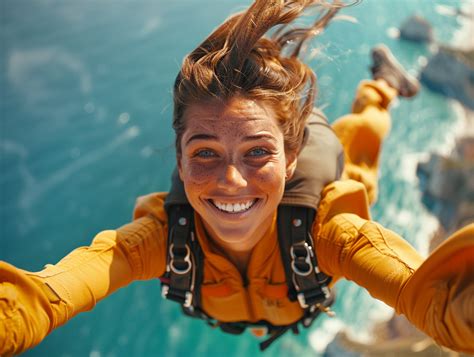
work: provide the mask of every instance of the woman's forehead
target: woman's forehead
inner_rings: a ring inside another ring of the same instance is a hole
[[[184,114],[185,119],[189,120],[196,119],[203,119],[216,120],[225,117],[230,119],[234,118],[239,119],[267,119],[267,117],[274,117],[274,112],[270,106],[260,101],[239,97],[233,97],[226,101],[217,100],[202,102],[201,103],[197,102],[189,105]]]
[[[239,137],[243,140],[248,137],[268,134],[276,139],[282,136],[281,131],[275,117],[273,110],[269,107],[258,102],[247,99],[238,98],[225,102],[220,102],[202,103],[190,105],[186,110],[184,114],[185,126],[186,128],[183,135],[183,143],[187,143],[191,137],[199,136],[211,135],[216,138],[234,138]]]
[[[226,128],[247,129],[252,128],[256,130],[266,130],[273,131],[278,128],[278,124],[276,120],[274,112],[271,107],[260,102],[244,98],[235,97],[225,102],[217,101],[191,104],[186,110],[183,117],[187,131],[204,130],[211,130],[217,127]]]

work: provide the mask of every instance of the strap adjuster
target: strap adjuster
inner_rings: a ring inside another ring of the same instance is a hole
[[[193,293],[189,291],[188,290],[185,294],[185,300],[183,304],[183,307],[187,308],[191,308],[192,307]]]
[[[183,292],[178,290],[172,290],[170,294],[170,287],[168,284],[162,283],[161,290],[161,294],[163,298],[170,299],[176,301],[177,301],[182,304],[183,307],[190,309],[192,308],[193,294],[191,291],[185,291],[184,294],[184,298],[183,296]]]
[[[167,285],[163,283],[162,282],[161,289],[161,294],[163,298],[167,298],[168,292],[169,294],[169,289],[170,289],[169,285]]]
[[[191,251],[188,245],[184,245],[185,250],[185,254],[184,257],[180,256],[182,252],[177,252],[179,251],[174,252],[175,245],[172,242],[169,249],[170,258],[169,267],[174,273],[181,275],[188,273],[191,269],[192,265],[190,258]],[[180,260],[176,260],[176,262],[180,265],[182,265],[181,267],[177,267],[175,264],[175,257],[180,258]],[[185,264],[185,266],[184,266],[181,264]]]
[[[297,298],[300,305],[303,309],[309,308],[308,307],[308,303],[307,305],[306,300],[303,292],[301,292],[297,294]]]
[[[301,276],[307,276],[312,273],[313,269],[313,264],[311,258],[313,257],[313,253],[311,247],[305,242],[300,243],[292,245],[290,248],[290,254],[292,259],[291,262],[291,267],[294,273]]]

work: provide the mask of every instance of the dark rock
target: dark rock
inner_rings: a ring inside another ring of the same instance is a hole
[[[456,58],[460,61],[465,63],[466,65],[472,69],[474,68],[474,48],[463,50],[465,49],[454,48],[456,47],[450,47],[443,45],[441,45],[440,49],[444,52],[448,53]]]
[[[417,169],[417,174],[420,179],[420,187],[422,191],[422,201],[429,211],[437,217],[440,224],[445,232],[452,232],[460,228],[470,222],[474,222],[474,137],[469,135],[457,139],[455,150],[448,156],[432,153],[428,161],[419,163]]]
[[[427,65],[421,72],[421,82],[430,89],[437,92],[458,100],[464,105],[470,109],[474,109],[474,71],[473,67],[469,66],[467,62],[462,60],[450,52],[442,49],[430,59]]]
[[[414,15],[406,20],[400,27],[400,38],[411,41],[420,42],[431,42],[433,39],[433,31],[430,23],[426,20],[417,15]]]

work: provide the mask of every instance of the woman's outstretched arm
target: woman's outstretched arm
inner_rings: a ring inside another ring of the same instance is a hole
[[[80,312],[91,310],[97,302],[134,280],[143,280],[157,277],[163,274],[166,260],[165,243],[165,219],[163,215],[161,197],[154,195],[143,210],[139,203],[135,216],[137,220],[114,231],[104,231],[97,235],[90,246],[76,249],[55,265],[46,265],[45,270],[35,273],[25,271],[0,261],[0,355],[17,354],[36,345],[55,328],[65,323]]]
[[[468,226],[447,240],[425,260],[404,240],[400,236],[376,223],[361,218],[354,214],[337,214],[323,224],[316,240],[316,249],[321,269],[330,275],[346,278],[367,289],[371,295],[393,307],[399,313],[403,314],[416,326],[440,344],[454,350],[474,354],[474,224]]]

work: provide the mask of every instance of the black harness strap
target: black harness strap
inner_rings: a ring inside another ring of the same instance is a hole
[[[197,239],[194,234],[194,211],[190,205],[181,203],[167,206],[169,228],[168,241],[168,258],[166,272],[163,277],[160,278],[163,297],[178,302],[181,306],[184,313],[189,316],[205,320],[211,327],[216,327],[218,323],[213,319],[203,312],[200,306],[201,298],[201,291],[200,286],[203,278],[204,264],[204,258],[202,250]]]
[[[311,234],[311,229],[315,215],[315,210],[305,207],[280,205],[278,209],[278,236],[282,261],[284,265],[290,300],[297,300],[302,308],[306,309],[314,305],[321,304],[330,297],[330,292],[327,286],[330,282],[330,278],[320,271],[317,264],[317,258],[313,248],[313,240]]]
[[[168,248],[166,272],[162,279],[162,294],[165,298],[173,300],[179,303],[186,308],[191,307],[193,302],[193,294],[196,280],[195,276],[196,270],[194,267],[196,261],[195,252],[195,246],[193,211],[190,205],[177,205],[169,211],[169,218]]]
[[[315,215],[315,210],[305,207],[286,206],[282,205],[278,207],[278,236],[282,260],[284,265],[290,300],[298,300],[304,311],[302,318],[294,323],[286,326],[275,326],[263,320],[257,323],[241,322],[223,323],[216,321],[205,313],[201,307],[200,286],[202,282],[204,257],[198,242],[194,235],[194,221],[193,210],[190,205],[179,205],[168,206],[169,233],[168,238],[168,257],[166,273],[161,279],[162,285],[162,296],[180,303],[186,315],[204,320],[212,327],[220,327],[222,331],[233,334],[241,334],[249,327],[267,327],[269,338],[259,344],[262,352],[289,329],[298,334],[298,324],[302,323],[303,327],[309,327],[319,314],[327,311],[333,300],[327,285],[331,279],[318,270],[316,256],[313,250],[313,243],[310,231]]]

